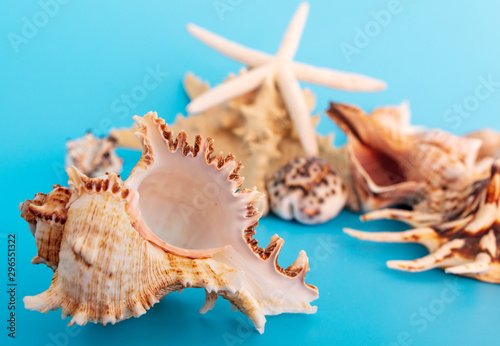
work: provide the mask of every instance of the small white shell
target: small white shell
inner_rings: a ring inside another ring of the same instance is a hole
[[[112,136],[105,138],[96,138],[90,131],[84,136],[74,140],[68,140],[66,144],[67,146],[67,152],[65,165],[67,169],[72,166],[76,167],[87,176],[92,177],[102,176],[107,172],[111,172],[119,174],[122,170],[123,160],[115,154],[116,141]]]

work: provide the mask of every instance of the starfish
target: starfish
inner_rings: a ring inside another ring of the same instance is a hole
[[[277,52],[274,56],[240,45],[193,24],[188,24],[187,29],[197,39],[221,53],[250,67],[249,71],[213,88],[191,101],[187,108],[188,113],[200,113],[209,108],[227,101],[255,89],[261,85],[266,78],[273,78],[277,82],[285,104],[296,129],[302,145],[307,155],[312,156],[318,156],[318,147],[313,126],[310,120],[310,115],[305,101],[302,95],[298,80],[309,82],[347,91],[378,91],[385,88],[384,82],[365,76],[317,67],[293,61],[294,56],[298,48],[309,10],[309,3],[301,3],[290,23]]]

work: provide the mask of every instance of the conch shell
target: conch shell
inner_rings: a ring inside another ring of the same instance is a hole
[[[73,166],[77,168],[83,173],[90,177],[95,177],[103,175],[107,172],[120,173],[122,169],[123,160],[115,154],[116,143],[116,139],[111,136],[103,138],[97,138],[90,131],[84,136],[77,139],[67,141],[67,151],[65,163],[66,168]]]
[[[218,295],[225,298],[252,321],[259,332],[263,332],[267,315],[286,313],[314,313],[317,309],[309,304],[318,297],[317,288],[304,282],[306,273],[309,269],[307,256],[302,250],[296,261],[286,269],[278,265],[277,258],[284,241],[275,234],[264,250],[253,237],[261,214],[253,205],[262,195],[254,189],[240,189],[243,180],[238,173],[242,165],[231,156],[213,155],[213,140],[197,136],[193,145],[188,145],[184,131],[175,137],[161,118],[154,113],[148,113],[143,118],[135,117],[138,127],[137,134],[143,146],[143,155],[125,182],[113,172],[97,178],[89,178],[73,167],[68,169],[71,188],[56,186],[48,195],[37,194],[33,200],[22,203],[20,209],[35,237],[38,251],[33,263],[45,263],[55,270],[50,289],[38,295],[24,298],[26,308],[43,312],[61,308],[63,317],[72,316],[70,323],[84,325],[88,321],[105,324],[118,322],[131,316],[138,317],[168,293],[191,287],[203,288],[206,292],[206,302],[200,311],[204,313],[212,308]]]
[[[409,110],[407,104],[397,107],[386,107],[377,109],[369,116],[355,106],[332,103],[327,113],[348,136],[347,148],[349,168],[347,179],[354,194],[348,201],[348,206],[355,211],[370,211],[397,205],[405,205],[413,209],[413,213],[431,214],[436,223],[452,219],[460,215],[471,203],[472,195],[477,189],[476,182],[487,179],[492,160],[488,157],[478,163],[478,152],[483,142],[477,139],[459,137],[440,130],[429,130],[411,126],[409,122]]]
[[[396,242],[419,243],[427,247],[431,254],[422,258],[410,261],[387,261],[388,268],[417,272],[439,267],[450,273],[471,277],[478,280],[494,283],[500,283],[500,252],[498,247],[500,236],[500,159],[492,165],[490,178],[485,181],[482,189],[473,195],[472,212],[458,219],[433,226],[428,226],[425,222],[420,223],[409,215],[398,219],[418,228],[402,232],[362,232],[348,229],[344,231],[354,237],[365,240],[383,242]]]

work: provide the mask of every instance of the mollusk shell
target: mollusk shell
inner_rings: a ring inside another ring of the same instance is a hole
[[[396,205],[405,205],[412,207],[414,211],[426,214],[441,214],[443,219],[449,220],[461,214],[471,203],[471,196],[476,189],[476,182],[487,178],[492,161],[489,157],[478,163],[478,152],[483,142],[477,139],[459,137],[440,130],[427,130],[409,125],[409,110],[407,104],[397,107],[387,107],[376,109],[369,117],[360,109],[354,106],[332,103],[327,113],[348,136],[349,181],[355,196],[349,199],[348,207],[356,211],[370,211]]]
[[[471,277],[478,280],[495,283],[500,283],[500,251],[498,247],[500,236],[500,159],[491,166],[491,173],[490,178],[486,180],[483,188],[475,194],[471,212],[458,219],[433,226],[426,226],[425,222],[420,223],[410,214],[399,214],[399,220],[404,221],[418,228],[402,232],[362,232],[355,230],[346,229],[345,232],[352,236],[363,240],[383,242],[397,242],[420,243],[428,248],[430,254],[422,258],[409,261],[390,261],[386,263],[390,268],[408,271],[417,272],[439,267],[449,273]],[[377,219],[385,217],[383,212],[370,219]],[[426,220],[425,215],[421,215],[423,220]]]
[[[72,316],[70,324],[76,323],[82,325],[89,321],[106,324],[141,315],[168,293],[190,287],[204,288],[208,297],[200,312],[204,313],[212,308],[218,295],[227,299],[239,310],[249,317],[261,333],[264,329],[265,316],[287,312],[314,313],[317,309],[309,304],[318,297],[317,288],[305,283],[305,274],[309,269],[307,256],[301,251],[296,261],[286,269],[278,265],[277,258],[284,241],[275,234],[267,248],[261,248],[253,237],[261,214],[253,205],[262,195],[255,190],[240,189],[243,179],[237,174],[242,165],[231,156],[213,155],[213,141],[197,136],[193,146],[186,144],[186,135],[182,131],[176,138],[168,129],[165,123],[153,113],[148,113],[143,118],[135,117],[139,129],[137,134],[143,145],[143,155],[125,183],[114,172],[98,178],[89,178],[73,167],[68,169],[71,188],[56,187],[49,195],[40,194],[20,205],[21,212],[35,235],[38,252],[35,262],[45,262],[55,271],[50,288],[41,294],[24,298],[26,308],[43,312],[61,308],[63,317]]]
[[[107,172],[120,173],[122,169],[123,160],[115,154],[116,141],[112,136],[105,138],[96,138],[90,131],[84,136],[74,140],[68,140],[66,144],[67,148],[66,160],[65,164],[66,168],[74,166],[88,176],[93,177],[101,176]]]
[[[482,145],[479,152],[479,158],[484,158],[489,157],[500,158],[500,133],[494,131],[490,129],[486,129],[469,134],[465,137],[470,138],[474,138],[482,140]]]
[[[344,207],[347,197],[347,191],[343,179],[337,171],[332,168],[322,159],[311,157],[298,157],[283,167],[267,184],[271,210],[280,217],[287,220],[295,219],[303,224],[321,224],[333,219]]]

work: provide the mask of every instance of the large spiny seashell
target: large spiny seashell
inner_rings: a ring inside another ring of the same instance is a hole
[[[349,199],[349,206],[356,211],[369,211],[396,205],[408,205],[418,212],[426,213],[438,213],[445,216],[448,220],[460,214],[470,204],[470,196],[475,190],[475,182],[488,178],[488,172],[485,168],[490,166],[492,161],[488,158],[481,163],[477,162],[478,152],[481,146],[481,140],[459,137],[440,130],[427,130],[409,126],[409,111],[406,105],[398,108],[380,108],[368,116],[360,109],[353,106],[332,103],[327,113],[349,137],[347,146],[350,168],[350,181],[356,198]]]
[[[125,183],[114,172],[99,178],[89,178],[73,167],[68,170],[72,189],[57,186],[49,195],[37,194],[33,201],[27,201],[21,205],[22,216],[28,221],[37,241],[38,256],[55,270],[51,287],[40,295],[24,298],[26,308],[43,312],[61,308],[63,316],[72,316],[71,322],[83,325],[88,321],[103,323],[115,323],[131,316],[138,317],[167,294],[188,287],[198,287],[206,290],[207,298],[201,312],[211,309],[217,296],[222,296],[250,318],[261,333],[264,328],[265,316],[288,312],[314,313],[317,309],[309,304],[318,297],[317,288],[304,283],[305,275],[309,268],[307,256],[302,250],[294,263],[285,269],[278,265],[277,258],[284,241],[275,234],[266,249],[261,248],[253,237],[261,213],[254,208],[253,203],[263,196],[255,190],[239,189],[243,179],[237,174],[241,166],[232,156],[213,155],[212,140],[197,136],[193,146],[187,145],[185,132],[174,137],[165,124],[155,113],[148,113],[144,118],[136,117],[139,128],[137,134],[143,144],[143,155]],[[59,243],[60,251],[54,251]]]
[[[425,215],[420,215],[425,222],[421,223],[410,214],[400,214],[399,219],[419,228],[401,232],[379,232],[372,233],[346,229],[345,232],[354,237],[365,240],[383,242],[396,242],[419,243],[427,247],[431,254],[419,259],[408,261],[390,261],[386,264],[391,268],[415,272],[427,270],[438,267],[449,273],[467,276],[483,281],[495,283],[500,283],[500,252],[498,248],[500,233],[500,159],[491,166],[491,175],[484,186],[474,197],[474,210],[469,214],[461,218],[434,226],[426,226]],[[385,214],[381,213],[370,219],[383,218]],[[427,217],[433,218],[433,214]]]
[[[287,220],[295,219],[303,224],[321,224],[333,219],[344,207],[347,197],[347,191],[343,179],[337,171],[333,169],[322,159],[311,157],[298,157],[283,167],[267,184],[271,210],[280,217]]]
[[[67,150],[65,166],[68,167],[74,166],[89,177],[95,177],[103,175],[107,172],[121,173],[123,160],[115,154],[116,140],[111,136],[104,138],[96,138],[90,131],[84,136],[74,140],[67,140]]]

